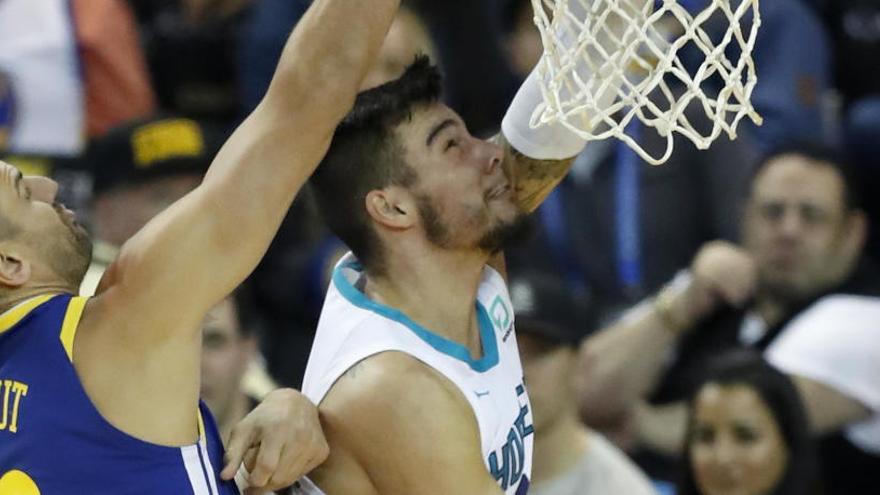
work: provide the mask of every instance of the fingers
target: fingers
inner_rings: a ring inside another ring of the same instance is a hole
[[[232,431],[225,454],[225,465],[221,473],[221,478],[228,481],[234,477],[239,467],[242,463],[245,455],[251,447],[256,434],[256,429],[248,423],[242,422],[237,425]]]
[[[246,452],[244,459],[244,464],[247,471],[249,473],[255,468],[258,451],[258,447],[252,447]]]
[[[287,487],[326,459],[328,447],[322,431],[316,407],[304,396],[297,391],[279,389],[268,396],[234,431],[229,443],[228,462],[222,476],[233,475],[242,461],[249,472],[247,484],[254,489],[253,493]]]
[[[279,466],[279,461],[281,457],[283,443],[275,439],[275,437],[269,437],[263,439],[256,457],[256,461],[253,467],[250,471],[249,484],[253,487],[257,487],[261,488],[265,487]]]
[[[329,452],[329,448],[321,432],[313,431],[309,439],[295,445],[289,444],[284,447],[276,470],[267,484],[266,488],[275,490],[289,486],[325,461]]]
[[[726,242],[716,241],[707,244],[699,253],[694,263],[693,270],[694,276],[705,290],[716,295],[727,304],[738,306],[745,304],[754,293],[756,276],[754,263],[751,257],[740,248]]]
[[[327,458],[329,454],[329,446],[325,438],[319,430],[317,434],[313,435],[312,447],[310,450],[311,455],[309,455],[304,467],[303,474],[306,474],[322,464]]]

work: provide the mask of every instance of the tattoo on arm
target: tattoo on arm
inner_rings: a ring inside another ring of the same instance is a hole
[[[514,185],[518,203],[524,212],[532,212],[539,206],[566,174],[574,161],[574,157],[560,160],[544,159],[534,159],[523,154],[510,145],[500,132],[493,140],[505,149],[505,159],[504,164],[505,172]]]

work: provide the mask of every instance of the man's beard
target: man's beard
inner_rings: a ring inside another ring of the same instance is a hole
[[[79,227],[65,224],[68,229],[63,239],[58,239],[53,245],[49,246],[45,253],[50,267],[66,284],[72,287],[79,287],[87,272],[91,262],[93,245],[87,232]]]
[[[478,247],[483,250],[490,253],[495,253],[512,245],[518,244],[526,240],[532,232],[532,223],[529,216],[524,214],[519,214],[510,222],[497,224],[487,232],[483,236],[478,243]]]
[[[808,303],[833,287],[832,285],[818,284],[811,284],[805,287],[792,280],[782,279],[777,276],[768,275],[759,271],[758,278],[758,282],[759,290],[763,296],[768,297],[777,303],[782,305],[790,309],[798,308]]]
[[[490,253],[495,253],[512,244],[523,241],[531,232],[532,223],[527,215],[520,214],[510,222],[500,222],[488,230],[477,242],[475,248]],[[418,198],[418,208],[428,241],[437,246],[446,249],[452,248],[455,244],[448,227],[440,218],[438,211],[434,207],[429,198],[423,196]]]

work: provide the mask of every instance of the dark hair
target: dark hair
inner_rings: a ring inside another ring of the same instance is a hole
[[[821,144],[810,142],[794,142],[782,145],[771,150],[763,155],[752,172],[752,177],[750,184],[754,185],[755,179],[773,161],[781,157],[791,155],[805,158],[809,163],[830,168],[837,172],[843,182],[844,206],[848,211],[862,209],[863,205],[860,190],[858,186],[859,182],[855,167],[849,155],[839,149]]]
[[[755,352],[748,350],[737,350],[724,355],[717,360],[689,402],[689,421],[684,450],[684,475],[679,491],[680,495],[700,495],[696,484],[690,457],[694,425],[696,399],[701,389],[709,384],[730,385],[743,385],[753,390],[768,407],[779,428],[788,453],[788,460],[783,477],[770,495],[802,495],[816,493],[818,461],[815,444],[810,432],[805,410],[798,391],[787,376],[774,368]]]
[[[354,253],[367,269],[380,273],[383,267],[381,248],[364,204],[366,196],[370,191],[392,185],[411,186],[416,180],[415,172],[404,162],[402,146],[393,132],[398,125],[411,118],[414,107],[437,102],[441,93],[441,77],[437,68],[431,64],[426,56],[419,55],[400,78],[358,95],[353,109],[336,129],[330,148],[311,179],[314,196],[326,222],[333,231]]]
[[[506,35],[512,34],[517,28],[520,17],[525,9],[532,9],[531,4],[528,0],[505,0],[500,7],[500,21],[502,32]]]
[[[233,303],[237,319],[239,336],[243,338],[248,338],[255,335],[260,324],[260,317],[256,302],[256,297],[250,279],[248,279],[233,290],[229,297]]]

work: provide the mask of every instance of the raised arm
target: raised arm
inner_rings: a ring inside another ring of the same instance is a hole
[[[669,364],[670,353],[685,334],[694,330],[702,320],[723,306],[742,306],[754,292],[756,278],[754,264],[750,257],[738,247],[722,241],[713,241],[702,247],[690,267],[690,275],[680,277],[664,288],[647,304],[637,306],[614,324],[584,340],[581,345],[581,359],[587,372],[583,373],[580,392],[582,408],[589,421],[600,423],[629,412],[634,405],[648,397]]]
[[[378,50],[397,7],[399,0],[321,0],[314,2],[289,39],[265,98],[223,146],[200,186],[149,223],[141,232],[127,242],[99,288],[102,298],[113,299],[108,311],[133,318],[149,337],[163,338],[176,332],[195,333],[204,312],[237,285],[253,270],[272,240],[289,205],[325,153],[337,125],[351,107],[361,80]]]
[[[544,99],[540,83],[541,74],[536,68],[525,80],[513,100],[502,122],[502,131],[494,140],[508,151],[506,170],[516,185],[517,196],[524,211],[531,212],[536,209],[562,179],[586,144],[585,140],[560,123],[547,124],[533,130],[529,123],[534,111]],[[613,53],[619,50],[617,39],[626,31],[627,25],[620,16],[611,13],[606,20],[606,29],[598,33],[596,41],[603,46],[604,53]],[[600,107],[608,107],[613,103],[623,82],[621,75],[611,73],[605,78],[610,80],[602,93],[594,95]],[[583,80],[589,80],[595,69],[582,60],[578,60],[576,69]],[[561,27],[559,38],[572,47],[577,43],[575,30]],[[579,4],[571,6],[570,16],[583,20],[590,14]],[[631,7],[650,12],[649,0],[639,0],[631,3]],[[570,23],[562,22],[559,26],[565,26]],[[598,51],[594,58],[599,58]]]
[[[139,438],[166,445],[179,445],[192,442],[198,429],[194,410],[199,394],[201,320],[207,311],[243,280],[253,270],[268,247],[295,196],[319,162],[330,143],[336,126],[353,104],[359,84],[378,51],[400,0],[315,0],[289,39],[265,98],[227,141],[213,162],[202,184],[151,221],[123,246],[116,262],[109,268],[98,288],[98,295],[88,302],[75,337],[73,361],[86,391],[104,417],[120,429]]]

